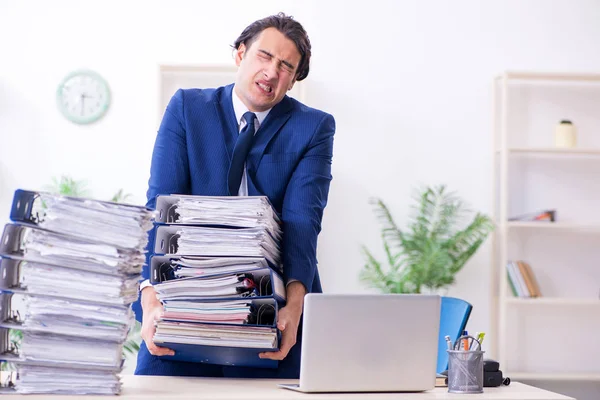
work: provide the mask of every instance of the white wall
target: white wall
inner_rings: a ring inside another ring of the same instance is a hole
[[[491,213],[491,79],[503,69],[600,71],[600,4],[597,0],[559,1],[370,1],[349,6],[347,1],[231,1],[211,2],[189,1],[117,1],[89,2],[58,0],[52,1],[2,1],[0,9],[0,222],[6,222],[13,191],[17,188],[41,189],[61,173],[86,180],[95,197],[108,198],[121,187],[134,195],[133,202],[144,204],[151,152],[156,131],[157,64],[162,63],[233,63],[229,46],[248,22],[281,10],[293,15],[304,24],[311,38],[314,56],[306,89],[308,104],[330,111],[337,120],[332,186],[320,241],[320,272],[327,292],[365,292],[357,277],[363,263],[359,245],[364,244],[381,254],[379,227],[367,200],[373,195],[385,199],[401,226],[405,221],[413,185],[445,183],[478,210]],[[76,126],[63,119],[55,105],[56,86],[68,72],[81,67],[95,69],[108,80],[115,100],[106,118],[92,126]],[[449,293],[470,300],[475,306],[470,325],[471,330],[489,330],[489,243],[468,264]]]

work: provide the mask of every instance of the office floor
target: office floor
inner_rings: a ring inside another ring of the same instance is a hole
[[[596,381],[549,381],[527,380],[520,381],[523,383],[541,388],[558,393],[573,397],[578,400],[596,400],[600,399],[600,382]]]

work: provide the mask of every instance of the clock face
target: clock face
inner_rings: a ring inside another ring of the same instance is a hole
[[[59,85],[57,91],[57,97],[58,107],[66,118],[75,123],[84,124],[93,122],[105,115],[110,103],[110,91],[107,83],[101,76],[92,71],[83,70],[70,73]]]

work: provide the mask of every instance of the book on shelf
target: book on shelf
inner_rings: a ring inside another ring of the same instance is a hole
[[[556,210],[551,210],[545,210],[524,214],[509,218],[508,220],[512,222],[556,222]]]
[[[508,282],[512,292],[515,297],[541,297],[542,295],[538,284],[532,269],[528,263],[522,260],[518,260],[514,261],[509,261],[507,264]]]

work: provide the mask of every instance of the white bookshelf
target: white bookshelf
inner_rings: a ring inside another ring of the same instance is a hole
[[[552,307],[557,306],[584,307],[596,307],[600,308],[600,300],[595,299],[577,298],[571,298],[557,297],[551,298],[547,297],[533,298],[528,298],[510,297],[506,299],[507,305],[522,306],[528,307],[530,306],[535,307],[548,306]]]
[[[596,233],[600,233],[600,224],[590,224],[555,222],[551,223],[537,222],[527,222],[509,221],[506,225],[508,229],[512,230],[525,229],[539,230],[558,231],[576,231]]]
[[[570,156],[587,155],[600,156],[600,149],[583,149],[575,148],[571,149],[551,148],[509,148],[506,152],[510,155],[517,155],[521,154],[538,155]],[[496,151],[497,154],[503,151],[501,149]]]
[[[512,379],[535,380],[600,381],[600,364],[596,361],[600,350],[600,341],[595,340],[600,331],[600,179],[600,87],[600,74],[557,73],[509,71],[494,79],[493,130],[493,214],[497,227],[492,236],[492,326],[490,355],[498,359],[504,374]],[[509,260],[524,260],[531,266],[543,297],[537,298],[515,297],[509,287],[506,266]],[[577,129],[578,146],[567,149],[554,147],[554,127],[562,119],[572,120]],[[556,222],[523,222],[508,220],[515,216],[549,209],[556,209]]]

